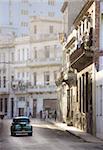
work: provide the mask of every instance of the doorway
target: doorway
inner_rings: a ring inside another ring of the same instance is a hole
[[[24,108],[19,108],[19,116],[24,116]]]

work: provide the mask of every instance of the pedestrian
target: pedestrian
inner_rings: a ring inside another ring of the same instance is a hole
[[[46,118],[46,113],[44,109],[42,113],[43,116],[42,116],[45,121]]]
[[[57,118],[57,113],[55,109],[54,114],[55,122]]]
[[[42,119],[42,109],[40,112],[40,119]]]
[[[48,110],[45,111],[46,115],[45,113],[46,117],[46,121],[48,118]]]
[[[29,114],[30,119],[32,116],[31,111]]]

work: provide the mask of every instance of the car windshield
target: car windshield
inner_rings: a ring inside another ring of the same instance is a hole
[[[15,123],[19,123],[22,122],[29,123],[29,119],[21,118],[23,119],[13,119],[14,124]]]

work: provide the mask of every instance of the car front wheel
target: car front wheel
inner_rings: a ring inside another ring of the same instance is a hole
[[[15,133],[11,131],[11,136],[16,136],[16,133]]]
[[[27,134],[30,136],[32,136],[32,132]]]

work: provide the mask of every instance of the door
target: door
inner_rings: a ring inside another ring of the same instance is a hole
[[[37,104],[37,100],[35,99],[33,99],[33,118],[36,118]]]
[[[19,116],[24,116],[24,108],[19,108]]]
[[[13,117],[14,111],[14,98],[11,98],[11,117]]]

